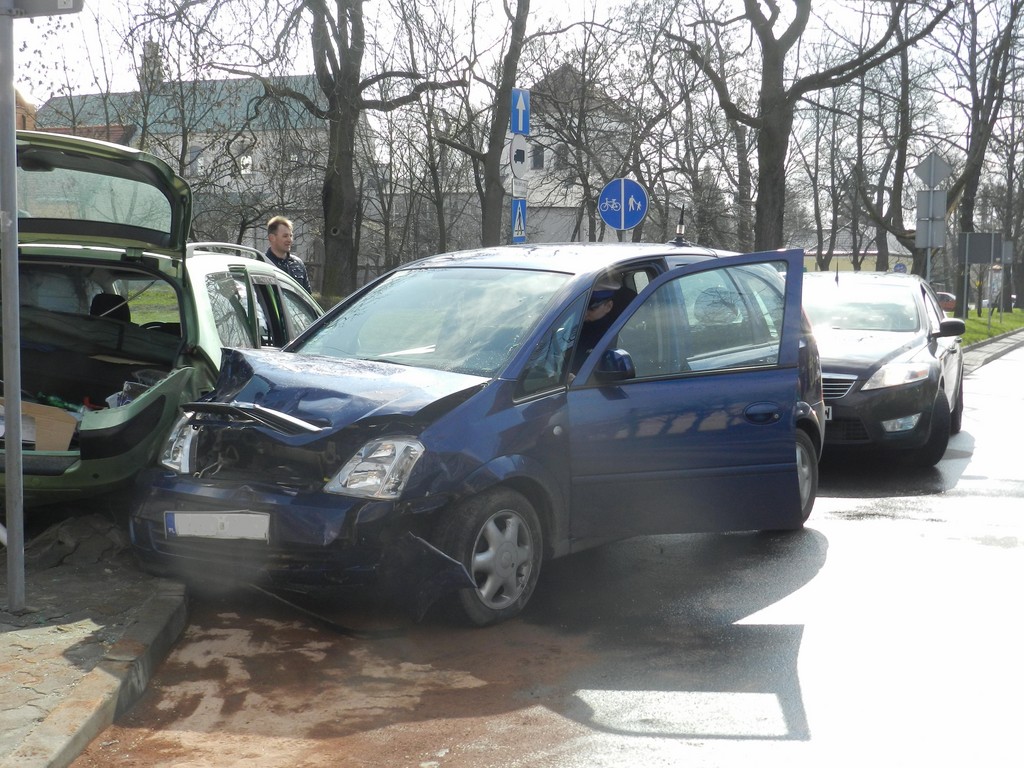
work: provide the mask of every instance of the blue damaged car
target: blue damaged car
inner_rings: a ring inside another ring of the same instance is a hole
[[[131,515],[131,537],[140,562],[149,570],[203,580],[218,574],[242,582],[299,585],[387,578],[420,595],[434,579],[402,552],[411,548],[457,570],[446,598],[471,624],[484,625],[511,618],[527,605],[545,560],[632,535],[802,528],[816,495],[824,419],[820,365],[815,342],[801,308],[802,252],[726,255],[686,244],[569,244],[498,247],[440,255],[402,266],[351,295],[281,351],[227,350],[215,391],[186,406],[158,465],[143,476]]]

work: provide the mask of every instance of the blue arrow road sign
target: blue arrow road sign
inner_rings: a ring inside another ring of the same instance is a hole
[[[605,223],[616,230],[629,230],[638,226],[645,216],[648,208],[648,196],[646,190],[638,183],[630,179],[620,178],[608,182],[600,194],[598,201],[598,210]]]
[[[513,89],[511,97],[510,131],[514,134],[530,135],[530,91],[525,89]]]
[[[512,237],[511,241],[513,244],[526,242],[526,227],[527,207],[525,198],[513,198],[511,202],[511,215]]]

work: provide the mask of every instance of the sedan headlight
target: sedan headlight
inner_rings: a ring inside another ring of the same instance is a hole
[[[325,492],[366,498],[395,499],[400,497],[415,465],[424,452],[424,446],[417,440],[410,437],[393,437],[372,440],[362,447],[324,487]]]
[[[159,465],[185,475],[191,472],[193,455],[192,446],[197,430],[189,423],[190,415],[185,415],[176,422],[166,443],[159,461]]]
[[[928,378],[930,369],[927,363],[905,362],[903,363],[891,363],[882,367],[867,381],[861,390],[868,390],[899,386],[914,383]]]

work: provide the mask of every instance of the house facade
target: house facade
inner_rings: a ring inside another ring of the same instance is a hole
[[[524,176],[519,185],[525,185],[528,210],[527,223],[527,240],[533,242],[608,241],[617,240],[616,232],[603,224],[596,210],[596,200],[606,182],[605,169],[623,167],[621,136],[628,128],[628,122],[614,103],[596,87],[586,82],[573,67],[566,64],[534,83],[530,90],[531,125]],[[508,193],[513,193],[511,178],[506,178]]]
[[[17,130],[36,130],[36,108],[19,92],[15,89],[15,114],[16,118],[15,122]]]
[[[137,91],[53,96],[35,112],[37,130],[80,135],[135,147],[160,156],[190,183],[195,201],[191,239],[235,242],[266,249],[265,222],[275,215],[283,215],[295,222],[295,254],[306,262],[314,289],[321,285],[323,265],[323,219],[321,196],[327,150],[326,126],[292,99],[270,97],[262,81],[249,78],[230,78],[195,81],[168,81],[154,77]],[[299,94],[315,102],[320,98],[314,76],[277,77],[269,81],[275,90]]]
[[[812,228],[799,229],[793,233],[787,247],[804,249],[805,255],[805,271],[819,271],[819,264],[825,264],[827,269],[876,271],[879,252],[876,229],[864,227],[856,237],[848,224],[834,233],[828,228],[819,232]],[[913,253],[906,248],[891,234],[886,235],[888,270],[911,270],[913,263]]]
[[[528,208],[527,239],[534,242],[612,241],[631,237],[632,231],[619,232],[606,224],[597,209],[597,201],[605,185],[614,178],[626,177],[644,183],[628,170],[633,164],[628,154],[630,146],[635,142],[636,120],[596,84],[588,81],[572,65],[562,65],[534,83],[530,90],[531,125],[524,178]],[[657,191],[646,188],[651,203],[642,225],[644,239],[671,239],[679,214],[679,206],[657,198]],[[507,179],[506,190],[512,194],[512,179]]]

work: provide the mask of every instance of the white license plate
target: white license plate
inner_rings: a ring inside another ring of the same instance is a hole
[[[186,512],[165,512],[165,529],[167,537],[192,537],[239,540],[256,540],[269,541],[269,514],[238,511],[214,513]]]
[[[826,421],[828,421],[832,419],[832,407],[830,406],[825,406],[825,417]]]

